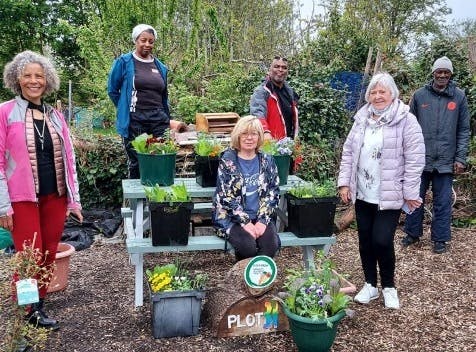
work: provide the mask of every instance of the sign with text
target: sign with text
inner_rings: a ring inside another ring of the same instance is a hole
[[[266,295],[260,298],[252,297],[248,297],[232,305],[227,311],[220,322],[217,333],[218,337],[242,336],[256,334],[267,333],[277,331],[284,331],[289,329],[288,320],[281,308],[281,305],[276,301],[272,295]]]
[[[246,267],[244,272],[244,276],[245,282],[249,287],[258,289],[261,288],[265,288],[271,285],[275,281],[277,273],[277,268],[276,264],[273,259],[267,256],[256,256],[250,260]]]
[[[36,279],[25,279],[15,282],[16,286],[18,305],[24,305],[33,303],[37,303],[39,300],[39,294],[38,287]]]

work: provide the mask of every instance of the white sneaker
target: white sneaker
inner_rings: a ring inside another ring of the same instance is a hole
[[[354,298],[354,301],[364,304],[368,304],[370,301],[375,299],[379,297],[379,292],[377,288],[368,283],[367,282],[359,292]]]
[[[398,309],[400,308],[399,299],[397,294],[397,290],[394,288],[387,287],[382,290],[384,298],[385,307],[393,309]]]

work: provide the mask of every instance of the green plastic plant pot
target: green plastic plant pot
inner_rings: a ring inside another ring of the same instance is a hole
[[[175,171],[176,153],[166,154],[151,154],[137,153],[137,159],[138,157],[140,176],[141,184],[148,186],[153,186],[157,184],[161,186],[169,186],[174,183]]]
[[[328,352],[335,340],[338,325],[341,319],[345,317],[345,311],[341,311],[328,319],[332,324],[331,329],[327,324],[327,320],[323,319],[313,320],[309,318],[299,316],[289,311],[287,307],[283,306],[284,312],[288,318],[290,329],[295,343],[299,352]]]
[[[291,157],[288,155],[274,155],[273,157],[278,170],[279,180],[279,185],[286,185],[287,183],[289,173]]]

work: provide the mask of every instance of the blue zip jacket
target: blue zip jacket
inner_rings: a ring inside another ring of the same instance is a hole
[[[122,55],[118,58],[114,60],[108,79],[108,94],[117,109],[116,120],[116,128],[118,133],[123,137],[127,138],[130,118],[131,104],[131,100],[133,91],[134,73],[134,62],[132,52]],[[170,118],[170,113],[168,103],[167,72],[167,68],[162,62],[155,58],[154,57],[154,62],[160,72],[165,84],[165,89],[162,98],[162,104],[168,117]]]

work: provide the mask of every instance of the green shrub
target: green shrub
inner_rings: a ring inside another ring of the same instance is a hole
[[[126,156],[121,139],[117,136],[106,136],[99,134],[85,134],[79,136],[80,130],[74,130],[75,138],[75,147],[77,167],[78,179],[80,190],[81,201],[83,208],[117,208],[121,206],[122,202],[122,187],[121,183],[122,179],[127,178],[127,171]]]
[[[331,144],[324,140],[315,145],[303,142],[302,149],[306,153],[303,153],[303,159],[297,173],[298,176],[306,180],[313,180],[322,181],[328,179],[336,179],[338,173],[340,161],[340,155],[342,147],[340,143]]]

